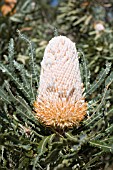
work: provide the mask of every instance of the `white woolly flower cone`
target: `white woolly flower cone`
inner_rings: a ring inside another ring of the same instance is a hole
[[[53,37],[50,41],[45,50],[44,56],[41,65],[41,69],[40,80],[37,99],[34,104],[35,112],[36,112],[36,116],[40,121],[49,126],[59,127],[61,128],[70,127],[74,125],[78,125],[81,120],[83,119],[86,114],[87,107],[87,103],[85,103],[82,93],[83,91],[82,83],[80,73],[78,57],[75,45],[71,40],[64,36]]]

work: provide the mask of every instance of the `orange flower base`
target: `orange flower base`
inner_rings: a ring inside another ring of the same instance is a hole
[[[36,117],[43,123],[48,126],[51,126],[57,128],[57,127],[63,129],[66,127],[71,127],[75,125],[79,125],[79,122],[84,119],[84,117],[86,114],[87,107],[87,103],[83,102],[83,100],[78,100],[73,106],[71,103],[59,101],[60,102],[54,103],[46,101],[40,101],[42,102],[35,101],[34,104],[34,108],[36,113]]]

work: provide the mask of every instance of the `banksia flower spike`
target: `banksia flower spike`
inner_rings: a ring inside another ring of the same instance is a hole
[[[87,105],[82,95],[83,91],[82,83],[80,73],[78,57],[75,45],[71,40],[64,36],[58,36],[51,39],[45,50],[45,51],[43,59],[41,63],[41,69],[40,80],[37,99],[34,103],[34,108],[36,113],[36,117],[42,122],[48,126],[53,126],[56,128],[60,128],[71,127],[75,125],[78,125],[81,120],[83,120],[84,116],[86,115]]]

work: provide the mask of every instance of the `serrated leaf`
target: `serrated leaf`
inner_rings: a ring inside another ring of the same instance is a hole
[[[39,155],[40,155],[44,154],[47,150],[46,146],[50,137],[51,136],[45,136],[40,142],[38,147],[38,151]]]
[[[113,72],[111,72],[109,76],[107,78],[105,82],[105,86],[109,86],[113,81]]]
[[[73,26],[76,26],[82,22],[86,20],[87,16],[86,15],[82,17],[75,22],[73,22]]]
[[[61,149],[57,148],[53,150],[49,153],[49,154],[45,160],[46,164],[50,163],[51,161],[51,163],[57,160],[57,159],[59,155],[60,154],[58,154],[60,150]]]
[[[99,148],[105,152],[109,152],[113,153],[113,143],[112,145],[99,141],[91,141],[89,142],[90,144],[91,145]]]
[[[78,140],[77,136],[73,136],[71,133],[67,132],[65,134],[68,140],[69,138],[70,141],[77,142],[78,142]]]
[[[100,88],[100,86],[103,82],[105,79],[105,78],[109,72],[111,67],[111,63],[106,62],[108,63],[106,63],[106,68],[101,70],[99,74],[96,79],[90,87],[90,89],[86,91],[86,95],[92,94],[99,86]]]

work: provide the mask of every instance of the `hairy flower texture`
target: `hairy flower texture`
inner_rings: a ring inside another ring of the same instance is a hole
[[[55,128],[59,127],[60,128],[71,127],[74,125],[78,125],[81,120],[83,120],[84,116],[86,115],[87,105],[82,95],[83,91],[82,83],[80,73],[78,57],[75,45],[71,40],[64,36],[58,36],[51,39],[45,50],[45,51],[43,59],[41,63],[41,69],[40,80],[37,99],[34,104],[35,111],[36,113],[36,117],[42,122],[48,126],[54,126]]]

